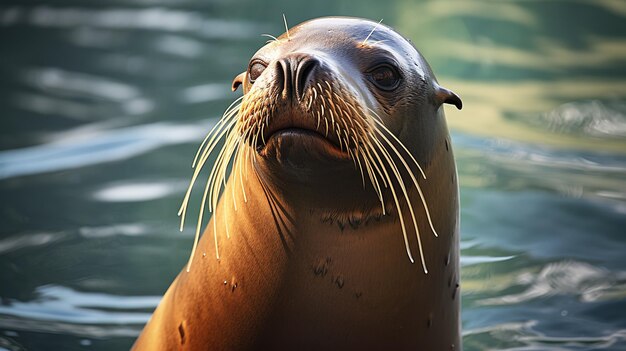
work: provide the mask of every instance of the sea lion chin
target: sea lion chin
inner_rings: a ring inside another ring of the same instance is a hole
[[[252,56],[246,70],[233,80],[233,91],[242,86],[244,94],[230,106],[200,147],[193,161],[194,173],[179,213],[182,227],[194,182],[214,151],[218,153],[203,194],[192,252],[186,268],[177,276],[135,344],[134,350],[177,349],[245,350],[250,349],[404,349],[445,350],[459,349],[459,199],[456,169],[442,104],[462,105],[459,96],[438,84],[426,60],[405,38],[387,26],[367,20],[332,16],[302,23],[271,41]],[[199,241],[205,209],[215,213]]]

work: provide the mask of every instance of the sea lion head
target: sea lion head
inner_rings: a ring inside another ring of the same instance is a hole
[[[240,135],[262,158],[272,160],[283,166],[309,171],[335,169],[351,165],[364,158],[377,159],[371,148],[389,148],[388,143],[403,143],[418,160],[429,156],[429,132],[436,132],[442,118],[440,108],[443,103],[451,103],[461,109],[461,101],[456,94],[438,85],[428,63],[409,41],[389,27],[363,19],[329,17],[305,22],[289,30],[257,51],[250,59],[247,70],[233,80],[233,90],[242,85],[244,95],[239,115]]]
[[[327,17],[302,23],[270,41],[253,55],[246,70],[233,80],[232,89],[243,87],[243,96],[232,104],[201,146],[194,162],[197,167],[179,213],[184,217],[191,189],[200,170],[222,137],[226,140],[214,164],[203,199],[209,199],[209,210],[215,209],[233,156],[231,179],[240,183],[245,201],[244,173],[248,175],[248,167],[253,168],[264,187],[278,193],[276,202],[325,214],[335,214],[360,220],[369,216],[389,214],[388,208],[395,212],[401,225],[408,256],[413,261],[407,235],[410,224],[405,222],[402,212],[408,213],[419,243],[418,216],[427,220],[433,233],[437,235],[427,205],[428,189],[422,191],[418,178],[425,179],[435,157],[440,171],[434,171],[437,177],[448,180],[456,174],[452,153],[448,151],[448,133],[442,106],[445,102],[462,108],[460,97],[438,84],[426,60],[409,41],[389,27],[369,20],[341,17]],[[414,208],[419,201],[425,210],[417,214]],[[424,259],[420,242],[419,251],[423,265]]]

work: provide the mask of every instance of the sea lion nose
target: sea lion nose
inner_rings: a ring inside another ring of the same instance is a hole
[[[277,75],[278,83],[282,83],[282,95],[284,99],[289,99],[298,100],[302,99],[306,87],[311,83],[315,70],[320,64],[318,59],[308,54],[299,54],[291,54],[278,60],[277,65]]]

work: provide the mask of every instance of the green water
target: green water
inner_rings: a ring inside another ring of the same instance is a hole
[[[262,32],[277,35],[283,32],[282,12],[291,25],[322,15],[345,15],[381,19],[412,39],[434,68],[439,80],[464,98],[463,111],[446,110],[459,169],[462,209],[462,305],[464,350],[626,350],[626,6],[624,0],[572,1],[338,1],[282,2],[161,0],[110,1],[62,0],[49,5],[32,1],[3,1],[0,5],[0,320],[0,350],[127,350],[172,280],[187,260],[192,241],[192,227],[179,234],[176,213],[191,173],[190,162],[203,136],[238,93],[230,93],[230,80],[246,67],[248,59],[265,41]]]

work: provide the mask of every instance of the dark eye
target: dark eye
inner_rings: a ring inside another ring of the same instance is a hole
[[[385,64],[386,65],[381,65],[370,71],[369,76],[371,81],[380,89],[389,91],[395,89],[399,84],[401,78],[397,70],[393,67]]]
[[[255,81],[262,73],[265,70],[266,66],[263,62],[258,61],[254,61],[250,64],[249,68],[249,72],[248,77],[250,83],[254,83]]]

